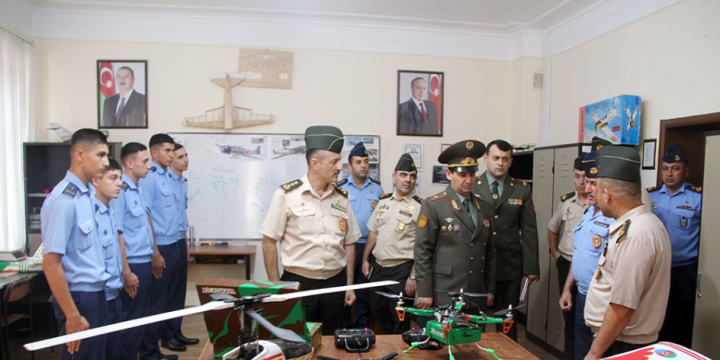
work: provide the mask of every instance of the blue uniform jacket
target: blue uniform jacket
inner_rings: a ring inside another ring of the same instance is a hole
[[[98,235],[103,249],[103,256],[105,263],[106,271],[110,276],[105,285],[106,299],[111,300],[115,299],[120,291],[123,289],[122,272],[122,261],[116,227],[113,218],[113,210],[107,207],[95,197],[92,198],[94,209],[94,216],[97,228]]]
[[[669,194],[665,185],[659,188],[649,188],[648,192],[652,203],[653,212],[664,224],[670,238],[672,250],[672,267],[681,266],[697,263],[702,201],[701,189],[686,183],[673,195]]]
[[[151,217],[153,225],[155,238],[157,245],[169,245],[175,243],[178,239],[178,234],[181,222],[177,208],[178,202],[173,191],[169,183],[170,179],[168,175],[169,168],[164,169],[154,162],[151,162],[151,168],[146,178],[139,181],[140,186],[143,190],[142,195],[151,212]]]
[[[367,225],[372,213],[378,202],[380,196],[384,193],[379,181],[368,177],[361,189],[355,184],[352,176],[341,180],[336,184],[348,192],[351,205],[361,232],[361,237],[355,243],[366,243],[369,231]]]
[[[598,267],[598,260],[603,252],[609,237],[609,228],[615,221],[615,219],[607,217],[600,211],[596,214],[594,214],[596,207],[590,206],[583,215],[580,221],[573,230],[575,234],[574,239],[574,250],[572,263],[573,277],[578,283],[578,290],[582,295],[587,295],[590,283]]]
[[[105,270],[105,264],[101,245],[98,236],[94,216],[93,206],[89,189],[77,176],[68,171],[65,178],[56,185],[43,204],[41,211],[42,237],[44,249],[44,254],[55,253],[63,255],[61,262],[70,291],[93,292],[104,290],[105,282],[111,277]]]
[[[187,215],[188,192],[187,179],[182,176],[178,177],[171,169],[168,173],[171,180],[170,183],[173,191],[177,200],[177,205],[178,215],[180,218],[180,224],[178,236],[179,239],[184,239],[189,227]]]
[[[128,263],[146,263],[151,261],[151,257],[154,253],[153,240],[153,234],[149,218],[149,209],[142,195],[142,189],[137,185],[125,174],[123,174],[120,193],[118,198],[111,200],[111,206],[114,210],[114,216],[115,224],[119,232],[123,234],[125,246],[126,255]]]

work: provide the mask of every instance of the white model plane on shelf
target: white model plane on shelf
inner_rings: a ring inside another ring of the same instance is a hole
[[[595,114],[591,113],[591,116],[595,122],[595,135],[600,136],[600,131],[602,130],[604,134],[612,140],[612,142],[616,142],[619,140],[617,138],[611,130],[609,124],[613,119],[621,117],[617,113],[617,109],[619,101],[616,98],[614,107],[608,109],[608,114],[602,117],[603,118],[598,118]]]
[[[221,129],[225,131],[230,131],[233,129],[259,125],[273,123],[275,119],[274,115],[254,114],[251,109],[233,106],[231,88],[239,84],[246,79],[245,75],[237,73],[214,74],[210,79],[212,82],[224,88],[224,105],[218,108],[207,110],[205,115],[202,115],[184,118],[182,122],[184,126]]]

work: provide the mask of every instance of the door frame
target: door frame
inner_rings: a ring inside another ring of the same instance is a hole
[[[696,186],[703,186],[703,178],[704,172],[703,168],[705,159],[704,146],[696,146],[699,144],[704,144],[705,133],[709,131],[720,131],[720,112],[698,115],[680,118],[661,120],[660,125],[659,147],[658,152],[660,155],[658,161],[658,169],[656,177],[656,186],[662,186],[662,173],[660,170],[660,164],[662,156],[670,144],[676,143],[681,145],[685,150],[689,160],[689,164],[692,169],[688,178],[688,182]]]

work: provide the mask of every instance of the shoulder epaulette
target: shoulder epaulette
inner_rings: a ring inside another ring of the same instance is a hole
[[[583,213],[583,214],[587,213],[590,209],[590,207],[588,207]]]
[[[129,185],[125,182],[123,182],[121,186],[121,187],[123,190],[127,190],[129,187]]]
[[[434,201],[445,198],[448,196],[446,192],[442,192],[437,194],[436,194],[431,197],[430,200],[433,201]]]
[[[415,200],[419,203],[421,204],[423,203],[423,199],[416,195],[414,195],[413,198]]]
[[[647,191],[648,193],[656,191],[660,189],[661,188],[655,187],[649,187],[651,188],[647,188]]]
[[[563,202],[575,196],[575,191],[568,193],[561,196],[561,201]]]
[[[339,193],[345,197],[348,197],[348,192],[335,184],[333,184],[334,189]]]
[[[687,184],[686,186],[686,190],[687,189],[694,192],[702,194],[702,187],[690,186],[692,185]]]
[[[69,183],[65,189],[63,191],[64,194],[66,194],[70,195],[74,197],[76,194],[78,190],[77,186],[71,183]]]
[[[527,187],[528,185],[526,181],[521,181],[514,178],[511,178],[511,180],[515,183],[520,184]]]
[[[151,166],[149,170],[154,172],[158,169],[156,167],[152,166]]]
[[[619,233],[617,238],[617,242],[618,244],[624,240],[627,236],[631,222],[631,220],[629,219],[623,223],[618,229]]]
[[[336,185],[341,186],[349,182],[348,178],[344,178],[346,179],[343,179],[337,182]]]
[[[368,177],[371,181],[378,184],[379,185],[381,185],[381,181],[370,177]]]
[[[185,182],[188,182],[188,179],[186,178],[184,178]]]
[[[298,179],[293,181],[292,181],[281,186],[281,188],[285,190],[285,192],[287,192],[302,185],[302,181]]]
[[[474,194],[477,200],[478,200],[484,203],[488,203],[483,199],[482,199],[481,195],[477,194]]]
[[[388,193],[381,195],[379,198],[380,200],[385,199],[391,197],[393,193]]]

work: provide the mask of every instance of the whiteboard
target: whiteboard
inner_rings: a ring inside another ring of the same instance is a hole
[[[279,186],[304,176],[307,170],[304,148],[304,134],[230,134],[208,133],[168,133],[174,140],[185,147],[189,158],[189,168],[183,175],[188,179],[188,224],[194,227],[196,237],[204,239],[261,239],[260,228],[265,217],[273,195]],[[350,150],[358,141],[363,141],[370,154],[369,159],[371,163],[369,176],[379,179],[380,137],[369,135],[346,135],[342,153],[343,171],[339,179],[349,176],[346,164]]]

